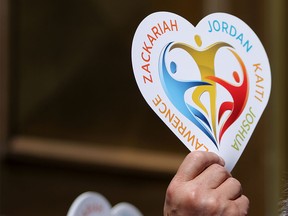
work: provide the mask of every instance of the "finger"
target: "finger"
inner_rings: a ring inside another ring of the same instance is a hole
[[[249,200],[246,196],[242,195],[240,197],[235,200],[231,201],[228,204],[226,210],[224,211],[225,213],[225,215],[235,215],[246,216],[248,215],[249,207]]]
[[[239,198],[234,201],[236,205],[238,208],[239,209],[242,211],[242,215],[248,215],[249,205],[249,200],[246,196],[242,195]]]
[[[241,196],[242,194],[242,187],[239,181],[236,179],[232,177],[228,177],[218,188],[215,189],[218,190],[223,196],[224,194],[226,199],[235,200]]]
[[[193,179],[201,173],[208,167],[213,164],[218,164],[224,166],[224,160],[217,155],[217,154],[211,152],[207,152],[195,151],[188,154],[180,166],[175,176],[175,178],[179,178],[184,181],[189,181]]]
[[[219,187],[224,182],[229,178],[231,177],[231,175],[227,170],[226,168],[221,165],[217,164],[212,164],[201,173],[201,175],[199,175],[193,180],[196,182],[198,181],[203,183],[204,184],[210,189],[215,189]]]

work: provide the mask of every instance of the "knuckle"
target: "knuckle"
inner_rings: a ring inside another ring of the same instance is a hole
[[[227,170],[226,168],[218,164],[213,164],[211,165],[214,170],[218,173],[219,173],[223,174],[227,176],[231,176],[231,175]]]
[[[198,202],[202,199],[202,195],[199,190],[200,189],[194,188],[192,190],[191,188],[189,195],[188,193],[188,198],[186,199],[188,199],[190,203],[195,203],[199,204],[201,202]]]
[[[218,201],[216,197],[210,194],[210,196],[206,196],[206,193],[202,193],[204,192],[199,188],[195,187],[194,189],[190,191],[189,195],[189,199],[188,197],[190,203],[194,203],[195,206],[196,204],[199,208],[203,207],[211,209],[214,209],[217,205]]]
[[[231,177],[228,179],[233,186],[238,188],[241,189],[242,187],[242,186],[239,180],[238,180],[235,178]]]
[[[204,159],[204,155],[203,152],[199,151],[194,151],[190,153],[187,155],[187,156],[189,160],[198,161],[199,160],[203,160]]]
[[[238,200],[237,202],[233,202],[234,205],[231,205],[227,206],[227,208],[225,212],[227,213],[227,215],[243,216],[247,216],[248,215],[249,205],[249,200],[246,196],[242,195]]]
[[[211,196],[212,197],[209,197],[206,201],[205,205],[207,205],[207,207],[213,211],[216,211],[214,210],[218,209],[219,204],[219,200],[215,197]]]
[[[187,156],[187,159],[193,162],[193,161],[196,162],[198,161],[203,162],[207,162],[208,157],[209,158],[213,158],[212,157],[214,158],[216,154],[211,152],[195,151],[190,152]]]
[[[186,198],[189,204],[190,203],[194,205],[192,206],[197,206],[197,208],[201,209],[207,206],[208,203],[206,193],[202,193],[204,192],[198,187],[193,187],[195,188],[190,189],[189,193],[188,193]]]
[[[167,188],[166,191],[166,199],[168,200],[172,200],[172,198],[176,195],[177,191],[177,190],[175,185],[172,181]]]
[[[219,197],[215,196],[210,196],[210,197],[205,199],[202,203],[202,207],[208,211],[209,215],[217,215],[221,214],[221,213],[223,210],[224,209],[223,202],[221,202],[219,201]]]
[[[224,167],[218,164],[212,164],[209,169],[211,169],[213,173],[217,173],[217,177],[218,176],[224,179],[230,179],[228,178],[232,177],[230,172]]]

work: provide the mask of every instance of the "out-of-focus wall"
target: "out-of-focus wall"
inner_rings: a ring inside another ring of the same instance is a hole
[[[133,203],[147,215],[161,215],[165,190],[187,150],[151,111],[140,94],[133,76],[130,59],[132,38],[137,26],[144,17],[153,12],[163,10],[174,12],[184,17],[195,25],[207,14],[215,12],[227,12],[237,16],[248,24],[260,38],[267,52],[270,61],[272,73],[272,89],[270,101],[243,155],[233,171],[233,175],[241,181],[245,194],[250,198],[251,204],[250,215],[277,215],[287,170],[286,125],[286,75],[287,25],[286,4],[285,0],[248,1],[210,0],[194,2],[186,0],[172,1],[111,1],[104,0],[70,1],[0,0],[0,143],[3,154],[0,169],[0,214],[15,215],[63,215],[75,197],[82,192],[89,190],[101,192],[114,204],[121,201],[128,201]],[[134,102],[134,107],[128,106],[128,102]]]

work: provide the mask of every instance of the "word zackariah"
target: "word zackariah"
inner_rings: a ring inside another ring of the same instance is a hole
[[[146,36],[146,41],[143,42],[142,50],[141,54],[141,58],[143,61],[142,69],[144,70],[143,80],[146,85],[147,81],[149,83],[153,83],[153,80],[150,69],[151,51],[154,45],[154,42],[161,36],[168,32],[174,31],[178,31],[178,25],[176,20],[170,20],[168,21],[163,21],[162,23],[158,23],[151,28],[149,33]]]

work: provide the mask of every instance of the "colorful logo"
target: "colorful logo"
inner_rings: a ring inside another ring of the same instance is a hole
[[[191,150],[213,151],[229,161],[227,167],[232,169],[243,151],[256,126],[263,111],[268,102],[271,86],[271,79],[270,68],[267,56],[261,42],[252,30],[241,20],[231,15],[223,13],[216,13],[205,17],[195,28],[186,20],[176,14],[165,12],[159,12],[150,15],[142,21],[135,34],[132,47],[132,64],[137,83],[143,95],[147,102],[155,112],[184,144]]]
[[[249,89],[247,73],[246,68],[242,60],[232,46],[224,42],[216,43],[202,49],[200,47],[202,43],[200,35],[195,35],[195,40],[199,48],[197,46],[196,48],[184,43],[169,43],[164,49],[159,60],[159,70],[161,83],[166,94],[175,107],[186,117],[191,121],[202,131],[207,135],[217,148],[225,131],[237,120],[246,105]],[[172,61],[167,65],[165,58],[168,52],[174,49],[181,49],[186,52],[196,64],[196,68],[187,68],[187,73],[199,73],[199,79],[188,81],[183,81],[172,78],[172,75],[177,73],[177,63]],[[240,65],[241,71],[231,71],[231,73],[226,75],[233,77],[234,83],[225,80],[216,76],[215,73],[215,57],[219,49],[224,48],[230,51]],[[216,102],[217,96],[217,85],[221,85],[230,95],[232,100],[221,102],[219,109]],[[205,106],[201,99],[206,93],[210,102]],[[190,90],[188,100],[183,96]],[[216,126],[221,124],[220,130],[217,131]],[[228,116],[223,115],[227,112]],[[241,74],[242,80],[239,79]]]

